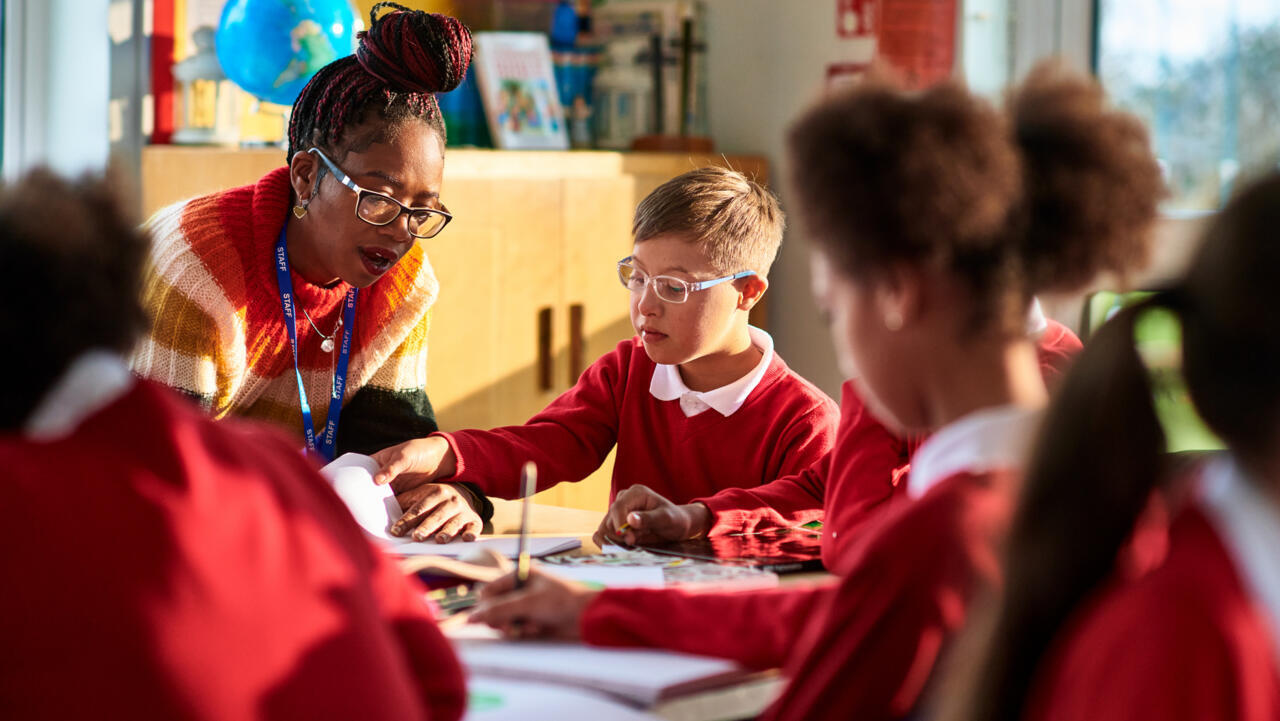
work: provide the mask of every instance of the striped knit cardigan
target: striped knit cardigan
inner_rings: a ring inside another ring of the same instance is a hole
[[[153,327],[131,358],[135,374],[161,382],[195,399],[217,419],[231,414],[268,420],[302,437],[301,410],[273,261],[273,246],[290,210],[291,192],[287,168],[278,168],[251,185],[192,199],[158,211],[147,223],[154,241],[142,298]],[[438,430],[426,390],[429,313],[439,286],[422,246],[416,244],[390,271],[359,294],[344,404],[338,429],[337,452],[369,452]],[[322,352],[322,339],[300,313],[298,317],[299,364],[318,433],[324,427],[337,351]],[[325,334],[334,330],[348,285],[325,288],[310,284],[295,272],[292,276],[296,301]]]

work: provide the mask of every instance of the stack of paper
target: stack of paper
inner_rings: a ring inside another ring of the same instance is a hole
[[[375,485],[372,478],[378,469],[378,463],[368,456],[348,452],[320,470],[330,482],[335,492],[344,502],[356,520],[370,537],[393,553],[404,556],[425,555],[459,557],[482,553],[486,550],[514,559],[518,552],[518,539],[512,538],[481,539],[473,542],[454,541],[446,544],[430,542],[415,542],[391,535],[388,528],[403,514],[390,485]],[[530,556],[539,557],[574,549],[581,545],[580,539],[575,537],[529,538]]]

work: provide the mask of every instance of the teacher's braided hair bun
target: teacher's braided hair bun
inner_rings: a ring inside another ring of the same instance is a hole
[[[471,61],[473,49],[469,28],[453,17],[409,9],[394,2],[379,2],[371,9],[369,29],[358,34],[359,45],[355,53],[322,67],[301,92],[294,105],[290,121],[288,159],[312,147],[321,147],[341,157],[345,152],[381,139],[387,130],[410,118],[421,118],[444,139],[445,128],[434,93],[451,91],[460,84]],[[360,139],[346,138],[346,132],[370,119],[374,113],[384,121],[377,137]],[[383,9],[393,10],[379,17]]]

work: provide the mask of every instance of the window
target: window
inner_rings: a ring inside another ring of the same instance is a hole
[[[1171,212],[1217,209],[1240,179],[1277,168],[1280,158],[1280,51],[1280,5],[1273,0],[1098,0],[1097,19],[1096,71],[1113,102],[1147,120],[1157,154],[1165,168],[1171,192],[1166,208]]]
[[[0,168],[4,168],[4,137],[6,129],[4,122],[6,105],[5,98],[9,89],[8,85],[5,81],[8,65],[5,58],[7,45],[5,38],[8,27],[5,21],[6,15],[6,0],[0,0]]]
[[[961,31],[962,40],[960,60],[964,78],[971,89],[997,100],[1009,82],[1012,69],[1012,16],[1014,10],[1007,0],[969,0],[963,4]]]

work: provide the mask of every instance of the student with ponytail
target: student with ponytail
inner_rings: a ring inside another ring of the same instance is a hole
[[[441,198],[446,129],[434,95],[459,85],[472,56],[471,34],[457,19],[384,2],[376,4],[355,53],[324,66],[299,94],[289,122],[287,166],[270,172],[256,183],[185,201],[159,211],[147,224],[155,239],[142,298],[153,327],[131,359],[135,374],[166,384],[195,400],[215,418],[238,416],[261,419],[288,429],[323,461],[347,451],[369,452],[438,430],[426,389],[428,320],[439,287],[422,242],[444,230],[452,217]],[[435,485],[440,503],[422,535],[438,530],[441,539],[478,534],[487,501],[461,485]]]
[[[1124,272],[1145,258],[1161,184],[1159,170],[1138,119],[1106,109],[1096,83],[1041,66],[1014,92],[1005,115],[954,83],[910,93],[874,79],[828,98],[797,120],[787,137],[793,209],[813,247],[814,295],[826,315],[842,368],[878,422],[899,436],[931,434],[912,459],[905,501],[878,513],[842,560],[843,577],[828,586],[746,593],[697,593],[644,589],[591,590],[538,573],[518,591],[509,576],[488,586],[475,618],[510,631],[582,638],[594,644],[659,646],[729,657],[759,668],[782,665],[790,682],[765,719],[888,719],[909,715],[931,680],[935,663],[950,639],[965,623],[969,604],[982,587],[999,583],[997,546],[1012,510],[1022,457],[1048,396],[1034,346],[1025,329],[1032,290],[1075,290],[1103,271]]]
[[[1274,230],[1280,226],[1280,175],[1272,175],[1241,192],[1213,222],[1183,281],[1120,313],[1099,330],[1070,375],[1042,430],[1010,534],[1005,586],[997,618],[985,634],[976,671],[944,705],[948,718],[1106,721],[1124,719],[1275,721],[1280,718],[1280,404],[1280,338],[1273,312],[1280,298],[1274,272],[1280,261]],[[1165,435],[1153,403],[1153,380],[1134,343],[1135,326],[1151,312],[1172,312],[1182,327],[1182,369],[1189,395],[1204,422],[1229,446],[1229,456],[1206,463],[1191,480],[1170,471],[1164,459]],[[1156,569],[1136,574],[1127,556],[1152,494],[1173,508],[1166,555]]]

